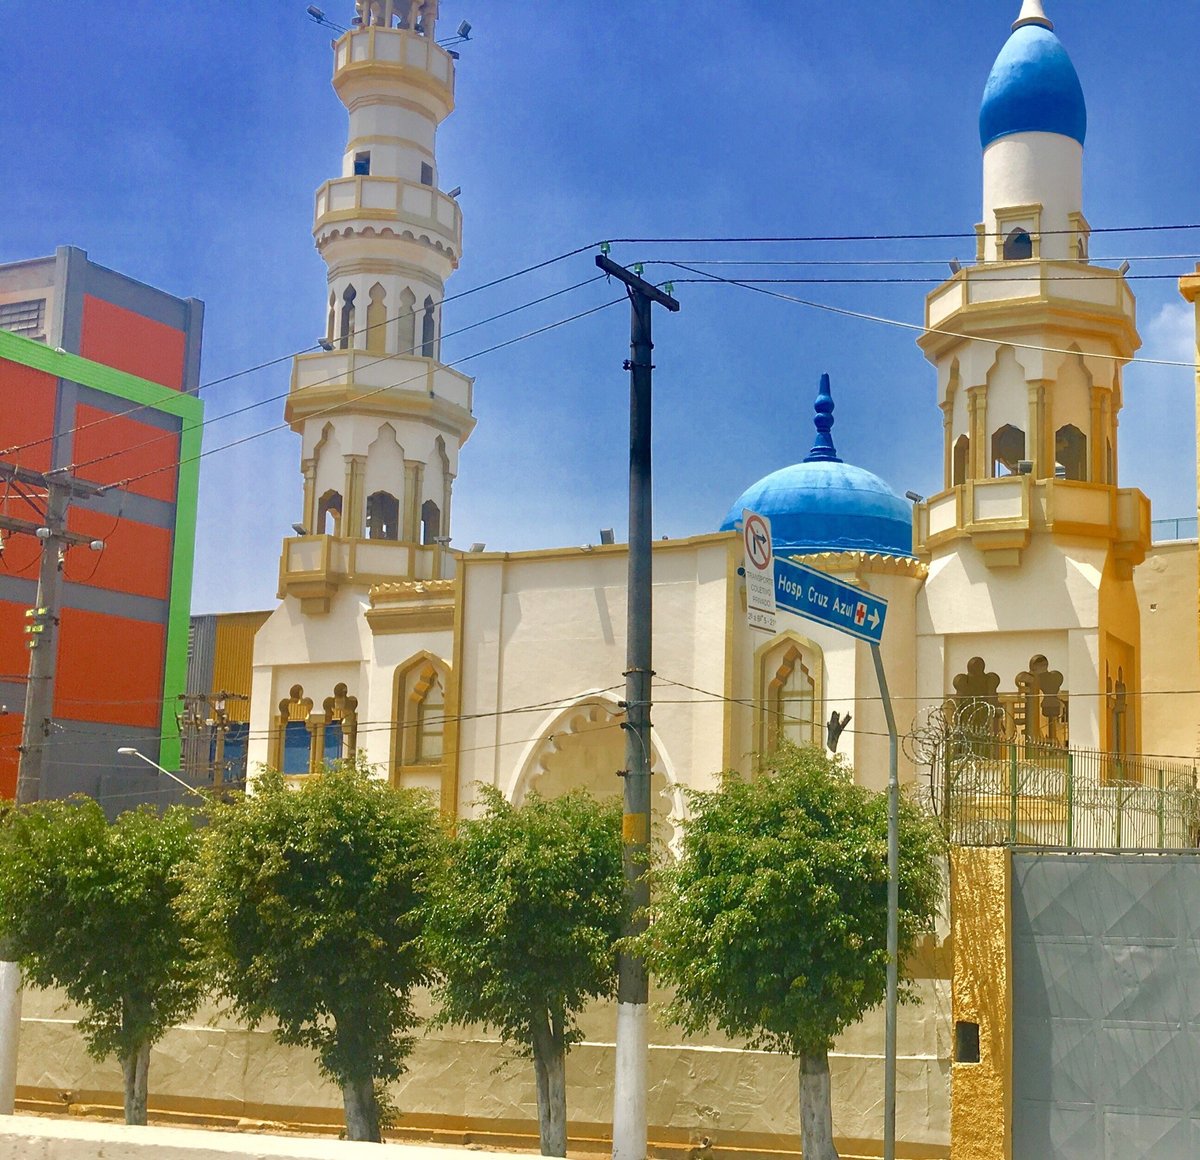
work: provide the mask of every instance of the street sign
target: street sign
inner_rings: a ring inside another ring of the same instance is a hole
[[[776,629],[776,607],[774,558],[769,518],[754,512],[743,509],[742,517],[747,605],[747,622],[750,627],[774,633]]]
[[[775,577],[775,596],[778,607],[784,608],[874,644],[881,641],[887,607],[885,600],[810,567],[777,557],[774,563]]]

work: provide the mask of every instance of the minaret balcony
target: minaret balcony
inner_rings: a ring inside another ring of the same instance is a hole
[[[954,335],[938,331],[977,334],[1029,328],[1065,316],[1114,338],[1122,354],[1129,358],[1140,344],[1136,330],[1136,306],[1132,291],[1119,271],[1075,261],[1027,260],[989,263],[963,268],[926,297],[926,327],[930,330],[917,341],[929,358],[936,358],[943,349],[960,341]]]
[[[461,253],[462,235],[462,213],[457,201],[433,187],[396,177],[378,176],[351,176],[326,181],[317,191],[313,231],[319,249],[331,235],[356,233],[371,227],[379,237],[389,228],[399,236],[423,242],[447,253],[455,263]]]
[[[280,600],[289,595],[300,600],[305,613],[325,613],[339,588],[349,585],[364,587],[400,580],[428,581],[454,578],[454,554],[443,544],[426,545],[378,539],[344,538],[322,534],[286,538],[283,543],[280,565],[278,596]]]
[[[341,100],[348,105],[359,96],[402,88],[408,90],[405,95],[427,106],[439,122],[454,108],[455,72],[451,56],[431,38],[407,29],[366,26],[351,29],[336,42],[333,84]]]
[[[475,425],[472,409],[474,379],[435,360],[414,355],[392,355],[359,349],[307,353],[294,358],[290,391],[285,407],[285,418],[297,431],[307,418],[327,414],[359,413],[391,417],[404,415],[433,421],[447,426],[465,440]]]
[[[914,506],[914,536],[916,555],[927,560],[933,552],[968,537],[990,567],[1017,567],[1034,534],[1043,533],[1104,541],[1112,545],[1119,573],[1127,574],[1144,559],[1150,540],[1150,501],[1138,489],[1122,489],[1103,484],[1053,478],[1036,479],[1030,475],[1013,475],[992,479],[968,480]]]

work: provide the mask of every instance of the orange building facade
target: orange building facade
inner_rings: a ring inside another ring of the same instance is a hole
[[[95,796],[113,812],[162,795],[152,769],[115,751],[129,745],[174,768],[179,762],[178,695],[184,692],[202,408],[198,392],[203,303],[180,299],[93,263],[82,250],[62,246],[53,257],[0,266],[0,461],[38,472],[67,468],[78,479],[109,487],[100,497],[71,503],[67,528],[104,544],[98,552],[75,546],[66,551],[53,715],[42,787],[43,798],[82,792]],[[25,613],[35,602],[41,541],[30,535],[6,535],[0,563],[0,793],[11,798],[16,788],[28,654]],[[0,514],[37,522],[40,503],[34,488],[0,490]]]

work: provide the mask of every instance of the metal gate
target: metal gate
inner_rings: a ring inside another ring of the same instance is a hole
[[[1196,851],[1155,853],[1039,853],[1014,851],[1012,894],[1013,984],[1013,1156],[1028,1160],[1193,1160],[1200,1155],[1200,857]]]

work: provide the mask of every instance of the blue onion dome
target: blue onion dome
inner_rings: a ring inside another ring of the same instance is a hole
[[[812,449],[802,462],[776,471],[751,486],[734,502],[721,525],[721,531],[732,530],[741,521],[744,508],[754,511],[770,519],[774,552],[788,555],[848,551],[908,557],[912,555],[912,513],[910,505],[874,474],[844,462],[837,456],[831,433],[834,407],[828,374],[821,376],[814,417],[816,435]]]
[[[1042,11],[1039,0],[1027,0],[1012,33],[996,60],[986,83],[979,118],[981,145],[985,148],[999,137],[1024,132],[1043,132],[1064,135],[1084,145],[1087,123],[1086,103],[1079,79],[1071,60]]]

